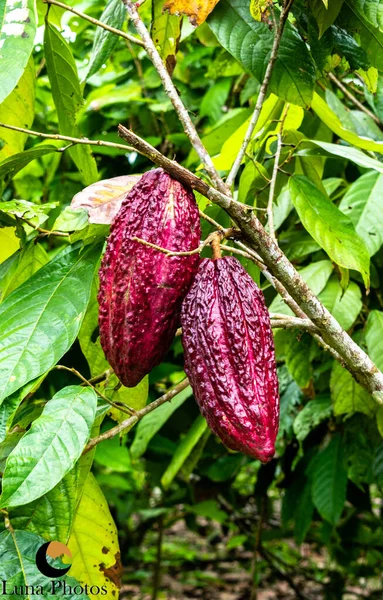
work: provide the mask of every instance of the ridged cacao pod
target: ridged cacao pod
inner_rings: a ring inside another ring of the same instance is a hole
[[[100,271],[99,314],[100,340],[107,359],[122,383],[128,387],[135,387],[147,373],[162,360],[169,348],[179,323],[181,304],[198,266],[199,255],[170,257],[131,238],[136,237],[172,251],[189,251],[198,247],[201,235],[199,214],[192,190],[186,188],[161,169],[156,169],[146,173],[130,191],[112,225]]]
[[[201,262],[193,283],[183,303],[181,317],[185,358],[185,369],[201,411],[212,430],[228,448],[241,451],[266,463],[273,458],[279,419],[279,398],[273,337],[267,308],[261,291],[236,259],[231,256],[213,260],[205,259]]]

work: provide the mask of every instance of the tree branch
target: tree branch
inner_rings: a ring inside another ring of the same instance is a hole
[[[106,440],[121,434],[124,434],[130,427],[136,423],[143,417],[151,412],[166,402],[171,400],[182,391],[187,388],[189,384],[189,380],[186,378],[167,392],[162,396],[134,414],[134,415],[97,437],[90,440],[83,452],[84,455],[99,443]]]
[[[258,121],[268,90],[278,53],[284,28],[293,1],[285,0],[282,8],[278,25],[275,32],[275,35],[270,57],[262,84],[258,96],[254,112],[252,116],[241,147],[226,181],[227,186],[230,188],[234,182],[237,174]]]
[[[341,81],[339,81],[333,73],[329,72],[328,75],[329,78],[342,92],[358,109],[362,111],[367,115],[374,120],[376,124],[380,127],[383,125],[380,119],[371,111],[365,106],[347,89]]]
[[[113,27],[106,24],[94,18],[63,3],[56,0],[43,0],[44,3],[57,6],[65,10],[69,11],[78,16],[88,21],[93,24],[106,30],[129,41],[142,47],[144,46],[144,43],[139,39],[131,35]]]
[[[281,119],[280,130],[277,134],[277,149],[276,151],[273,169],[272,176],[270,183],[269,197],[268,202],[267,210],[268,220],[268,224],[270,235],[275,241],[276,239],[274,228],[274,222],[273,207],[275,191],[276,184],[279,166],[279,162],[282,148],[282,144],[283,138],[282,139],[283,129],[284,123],[288,113],[289,108],[289,104],[287,104],[284,109],[283,114]]]
[[[86,138],[77,138],[63,135],[59,134],[50,134],[39,132],[16,126],[3,123],[0,122],[0,127],[41,138],[59,140],[72,142],[72,144],[81,144],[99,146],[103,146],[126,150],[124,151],[129,152],[135,151],[135,149],[124,144],[120,144],[116,143],[99,140],[90,140]],[[62,151],[67,148],[58,148],[57,151]]]
[[[179,95],[150,35],[137,10],[135,3],[130,0],[122,0],[135,27],[142,39],[147,53],[158,73],[160,77],[167,95],[172,103],[175,110],[192,145],[204,166],[205,169],[215,186],[220,190],[227,193],[229,191],[216,170],[209,154],[203,144],[192,121],[186,108],[181,100]]]
[[[209,186],[185,168],[165,157],[149,144],[125,128],[120,125],[119,130],[120,135],[129,142],[139,152],[164,169],[185,185],[197,190],[226,211],[241,231],[247,244],[257,252],[271,274],[282,284],[284,288],[304,313],[317,327],[324,342],[339,354],[344,365],[359,383],[368,390],[379,403],[383,403],[383,375],[367,355],[351,338],[342,328],[333,316],[320,302],[275,242],[267,233],[260,222],[251,210],[231,197]]]

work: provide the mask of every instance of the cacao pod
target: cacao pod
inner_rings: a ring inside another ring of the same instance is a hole
[[[182,338],[185,355],[185,369],[201,411],[213,431],[229,449],[241,451],[266,463],[274,456],[279,417],[279,398],[273,337],[267,308],[261,291],[236,259],[232,257],[224,257],[213,260],[207,259],[202,260],[192,285],[183,303],[181,315]]]
[[[198,209],[192,192],[161,169],[155,169],[143,175],[137,184],[131,189],[113,223],[100,270],[99,307],[99,323],[101,344],[107,359],[122,383],[128,387],[135,387],[147,373],[162,360],[169,348],[179,323],[181,304],[198,266],[199,255],[169,257],[165,254],[131,239],[136,237],[172,251],[191,251],[199,246],[201,233]]]

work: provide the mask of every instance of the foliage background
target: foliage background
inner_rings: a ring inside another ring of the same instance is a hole
[[[128,597],[244,599],[268,589],[284,598],[380,598],[382,553],[383,410],[307,332],[288,329],[275,331],[281,399],[281,422],[276,456],[267,466],[228,450],[208,432],[189,389],[141,420],[121,441],[116,436],[81,457],[86,441],[127,416],[117,409],[112,409],[72,371],[54,368],[57,363],[90,379],[109,369],[99,344],[97,325],[97,268],[108,225],[89,223],[86,211],[69,207],[74,196],[86,186],[103,179],[142,173],[152,167],[144,157],[117,147],[73,145],[1,128],[0,175],[3,196],[0,208],[0,471],[3,475],[0,533],[1,575],[19,584],[41,581],[33,568],[33,550],[43,538],[68,543],[74,557],[70,577],[99,586],[106,584],[111,599],[117,592],[121,553],[123,569],[123,593]],[[383,23],[379,0],[330,0],[327,9],[321,0],[294,1],[268,95],[240,174],[236,198],[257,208],[264,223],[279,133],[283,142],[275,191],[274,219],[279,245],[332,314],[382,370],[383,304],[381,285],[383,230],[383,126]],[[205,177],[152,64],[141,47],[107,32],[69,12],[44,3],[22,2],[30,17],[25,36],[5,37],[1,82],[0,122],[35,131],[118,143],[117,124],[123,123],[164,153]],[[140,9],[176,86],[219,172],[226,176],[239,149],[258,94],[272,42],[272,13],[267,4],[221,0],[206,23],[194,29],[186,19],[162,14],[162,1],[147,0]],[[136,389],[118,388],[114,375],[97,384],[97,390],[111,400],[139,409],[184,378],[181,341],[177,337],[165,361]],[[73,7],[133,35],[120,0],[72,3]],[[240,259],[263,289],[272,313],[292,314],[251,261]],[[226,213],[197,194],[200,208],[224,226],[230,225]],[[93,207],[109,198],[100,186],[93,197],[84,194]],[[0,0],[0,16],[14,3]],[[203,220],[204,239],[213,228]],[[369,268],[372,287],[367,295]],[[46,236],[44,230],[62,234]]]

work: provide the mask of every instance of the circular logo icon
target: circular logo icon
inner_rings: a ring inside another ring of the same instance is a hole
[[[48,557],[54,559],[64,555],[68,556],[71,560],[72,555],[69,549],[63,544],[56,541],[45,543],[40,547],[36,555],[36,566],[42,574],[50,578],[56,578],[61,577],[67,573],[71,567],[71,565],[64,568],[56,568],[47,562]]]

